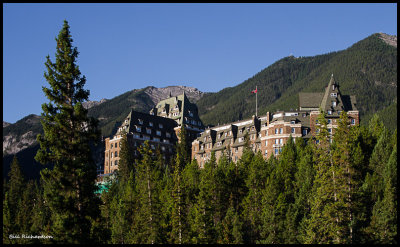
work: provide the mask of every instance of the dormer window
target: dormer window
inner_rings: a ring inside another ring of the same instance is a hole
[[[335,85],[332,85],[332,90],[335,90]]]
[[[332,101],[332,107],[336,107],[336,101]]]
[[[138,119],[139,124],[143,125],[141,124],[143,124],[143,120],[142,119]]]
[[[331,97],[335,97],[336,98],[337,97],[337,93],[331,93]]]
[[[295,120],[291,120],[291,124],[295,124]]]

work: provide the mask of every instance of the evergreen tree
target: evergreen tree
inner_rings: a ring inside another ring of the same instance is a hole
[[[54,242],[71,243],[87,243],[92,241],[91,230],[92,222],[99,216],[99,200],[95,195],[96,187],[95,183],[96,175],[96,166],[91,157],[90,142],[95,141],[100,137],[97,128],[97,120],[87,117],[87,110],[83,107],[82,102],[88,99],[89,91],[83,89],[86,81],[85,76],[81,76],[79,68],[76,64],[78,53],[77,48],[72,46],[72,39],[70,34],[68,22],[64,20],[64,24],[57,38],[56,62],[52,63],[48,55],[46,63],[47,71],[44,75],[51,88],[43,87],[43,91],[50,102],[42,105],[43,110],[41,123],[44,131],[44,135],[40,134],[36,137],[41,146],[34,159],[43,164],[54,163],[54,170],[45,169],[41,173],[44,183],[44,195],[52,214],[52,225],[51,232]]]
[[[334,206],[337,199],[337,194],[336,187],[338,186],[336,181],[335,170],[332,164],[331,155],[331,149],[329,139],[329,133],[327,127],[327,121],[325,117],[325,113],[321,112],[318,117],[319,124],[315,143],[312,143],[314,152],[314,169],[316,173],[312,190],[311,205],[311,209],[309,217],[304,223],[307,226],[306,231],[306,236],[303,243],[329,243],[340,242],[340,236],[338,230],[338,216]]]
[[[136,228],[134,231],[134,243],[148,244],[159,243],[161,238],[160,234],[161,230],[159,223],[160,223],[161,214],[160,210],[161,208],[160,197],[160,188],[158,185],[162,178],[162,173],[159,168],[155,163],[153,159],[154,153],[150,147],[149,142],[145,141],[143,145],[139,149],[142,159],[138,162],[137,166],[135,182],[136,186],[138,208],[135,211],[135,216],[134,221]]]
[[[22,224],[25,222],[18,219],[18,216],[20,212],[23,201],[22,195],[26,189],[26,184],[25,179],[22,173],[18,159],[16,156],[14,156],[10,169],[8,176],[10,181],[6,185],[8,191],[5,192],[5,199],[3,202],[3,240],[7,243],[18,243],[18,239],[10,239],[9,236],[11,234],[18,234],[22,229]]]
[[[186,131],[184,125],[182,125],[179,138],[179,142],[176,149],[177,151],[176,155],[173,176],[173,181],[172,196],[173,200],[171,222],[172,227],[171,231],[170,242],[175,243],[181,244],[185,241],[183,239],[185,234],[184,232],[187,227],[185,227],[185,220],[184,222],[185,214],[185,197],[183,188],[182,173],[187,161],[189,156],[188,151],[186,140]]]
[[[379,196],[373,208],[370,226],[367,229],[367,231],[371,237],[372,241],[376,243],[383,244],[393,244],[397,243],[397,172],[397,143],[395,145],[389,159],[384,168],[383,177],[384,188],[383,195]]]
[[[254,243],[256,239],[259,239],[262,226],[261,213],[263,208],[262,199],[263,191],[265,188],[267,179],[269,175],[269,169],[260,152],[256,155],[255,155],[249,167],[248,175],[245,181],[248,191],[243,201],[243,216],[247,228],[250,241]]]
[[[121,183],[126,183],[129,178],[131,171],[135,171],[133,166],[134,162],[133,149],[131,145],[129,145],[128,140],[127,134],[124,132],[122,134],[122,139],[120,143],[120,152],[119,157],[120,157],[118,165],[118,178]]]
[[[201,171],[200,176],[199,193],[197,198],[197,202],[194,210],[195,218],[194,217],[193,231],[197,232],[197,236],[193,237],[193,242],[202,244],[206,243],[210,244],[212,243],[216,243],[216,232],[214,222],[214,213],[215,211],[214,206],[213,199],[216,198],[215,193],[215,185],[213,182],[214,171],[216,166],[215,152],[211,152],[211,159],[205,163],[204,167]]]

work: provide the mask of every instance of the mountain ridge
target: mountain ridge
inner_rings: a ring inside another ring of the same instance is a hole
[[[378,113],[389,128],[397,128],[397,89],[397,72],[397,36],[374,34],[343,50],[314,56],[302,57],[291,56],[280,59],[236,86],[225,88],[217,92],[202,92],[195,88],[183,86],[169,86],[161,88],[150,86],[125,92],[111,99],[103,99],[99,101],[92,101],[86,104],[89,116],[99,119],[99,124],[103,137],[111,136],[132,109],[146,113],[157,104],[159,100],[180,94],[184,91],[188,98],[198,106],[200,118],[205,125],[214,125],[227,123],[250,117],[255,114],[255,95],[250,93],[258,85],[258,111],[259,115],[278,110],[295,110],[298,106],[298,92],[322,92],[326,86],[332,73],[340,85],[342,93],[348,95],[356,95],[362,125],[367,123],[374,113]],[[31,154],[37,145],[36,135],[43,131],[39,120],[40,116],[31,114],[12,124],[3,121],[3,177],[9,167],[8,161],[12,155],[22,153]],[[32,157],[26,157],[26,164],[35,164]]]

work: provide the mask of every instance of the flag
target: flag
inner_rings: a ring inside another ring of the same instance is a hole
[[[255,90],[251,91],[251,93],[257,93],[257,87]]]

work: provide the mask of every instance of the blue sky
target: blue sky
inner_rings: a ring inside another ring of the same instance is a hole
[[[64,18],[69,22],[73,43],[79,50],[78,62],[81,72],[88,79],[85,88],[90,90],[90,100],[109,99],[131,90],[148,86],[163,87],[174,85],[182,85],[194,87],[206,92],[215,92],[241,83],[278,60],[289,55],[300,56],[312,56],[345,49],[374,33],[381,32],[397,36],[397,4],[390,3],[370,4],[307,4],[303,3],[275,4],[268,3],[250,4],[199,4],[191,3],[141,4],[137,3],[111,4],[86,4],[49,4],[3,3],[3,121],[13,123],[30,114],[41,114],[41,103],[48,102],[42,91],[42,86],[49,86],[43,76],[45,69],[45,59],[48,54],[54,63],[56,43],[55,39],[62,27]]]

